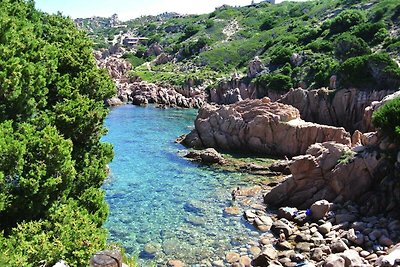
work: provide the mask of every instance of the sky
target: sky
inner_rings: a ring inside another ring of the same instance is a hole
[[[36,0],[36,7],[44,12],[53,13],[60,11],[63,15],[72,17],[73,19],[90,17],[94,16],[109,17],[113,14],[118,14],[120,20],[126,20],[138,17],[142,15],[157,15],[166,12],[176,12],[182,14],[198,14],[209,13],[215,10],[215,8],[225,4],[233,6],[241,6],[250,4],[252,0]],[[282,0],[278,0],[277,3],[282,2]],[[257,0],[256,3],[261,1]]]

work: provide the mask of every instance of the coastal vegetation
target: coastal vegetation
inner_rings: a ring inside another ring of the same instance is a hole
[[[84,32],[78,31],[72,21],[59,15],[49,15],[35,10],[34,1],[15,0],[0,1],[0,89],[0,266],[51,266],[61,259],[66,261],[72,266],[87,266],[91,254],[105,247],[107,234],[102,226],[108,215],[108,207],[104,199],[104,193],[100,188],[107,175],[106,164],[114,157],[111,145],[101,142],[100,138],[106,132],[102,125],[108,110],[103,105],[103,99],[114,95],[114,86],[103,70],[97,69],[92,53],[92,43],[87,38]]]
[[[346,88],[350,86],[362,89],[370,89],[378,87],[389,89],[398,89],[399,68],[394,60],[398,61],[399,45],[398,28],[400,4],[395,0],[373,1],[359,1],[329,0],[327,1],[285,2],[278,5],[274,5],[264,2],[243,7],[222,6],[210,14],[196,15],[181,15],[168,13],[157,16],[145,16],[125,22],[126,27],[120,32],[131,32],[148,39],[130,53],[129,58],[134,67],[132,75],[151,82],[179,85],[183,84],[182,77],[193,75],[201,77],[210,77],[210,79],[200,79],[199,84],[207,86],[224,77],[230,76],[234,73],[245,76],[249,62],[255,57],[259,57],[265,69],[260,76],[246,82],[256,82],[264,90],[276,90],[285,91],[292,87],[301,85],[311,89],[329,86],[332,74],[337,76],[337,89]],[[102,40],[103,46],[112,45],[106,40],[108,35],[115,33],[115,28],[105,27],[91,27],[90,31],[97,41]],[[170,60],[161,64],[153,64],[156,55],[148,56],[154,44],[160,46],[163,52],[169,56]],[[140,64],[144,63],[153,66],[150,70]],[[169,75],[172,68],[175,75]]]

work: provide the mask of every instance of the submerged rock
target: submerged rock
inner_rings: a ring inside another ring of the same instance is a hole
[[[198,161],[205,164],[221,164],[225,163],[225,161],[221,154],[218,153],[215,149],[211,148],[206,148],[208,149],[200,150],[193,150],[184,156],[188,158]]]

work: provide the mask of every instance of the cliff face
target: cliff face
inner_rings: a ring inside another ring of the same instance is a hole
[[[236,150],[274,155],[289,156],[299,155],[305,153],[308,147],[316,142],[335,141],[343,144],[350,145],[350,135],[342,128],[327,126],[306,122],[300,119],[299,111],[294,107],[280,103],[273,102],[268,98],[264,98],[260,100],[246,100],[227,106],[218,106],[206,105],[200,109],[195,122],[195,130],[187,136],[184,142],[189,145],[195,147],[213,147],[228,150]]]
[[[285,104],[291,105],[299,109],[302,119],[313,122],[328,125],[344,127],[347,130],[352,132],[358,130],[365,132],[374,130],[371,124],[367,121],[363,121],[365,116],[365,109],[375,101],[379,101],[393,92],[384,90],[378,91],[365,91],[357,89],[345,89],[333,92],[328,91],[327,89],[309,90],[299,88],[290,90],[287,94],[283,95],[278,101]]]
[[[375,130],[371,123],[371,117],[372,113],[364,110],[375,102],[381,100],[386,96],[394,92],[393,90],[361,90],[353,88],[334,91],[324,88],[313,90],[309,90],[298,88],[291,90],[285,94],[279,94],[278,92],[268,91],[267,95],[271,100],[296,107],[299,111],[302,119],[309,122],[333,126],[342,127],[351,132],[358,130],[365,132]],[[219,104],[231,104],[246,99],[256,99],[261,97],[257,88],[253,83],[248,84],[237,78],[232,80],[221,82],[217,87],[210,90],[210,101]]]

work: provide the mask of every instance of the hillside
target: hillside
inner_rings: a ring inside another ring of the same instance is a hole
[[[151,82],[183,85],[190,77],[195,85],[211,85],[223,77],[231,77],[235,72],[241,77],[246,77],[245,82],[257,83],[266,90],[286,90],[292,87],[316,88],[329,86],[331,75],[337,75],[337,82],[334,88],[347,87],[355,87],[367,89],[397,89],[400,84],[400,71],[398,66],[400,49],[399,28],[400,2],[394,0],[372,1],[330,0],[326,1],[288,2],[275,5],[264,3],[243,7],[222,6],[210,14],[182,16],[172,13],[167,13],[157,16],[146,16],[111,26],[107,18],[97,18],[98,22],[95,26],[86,19],[85,28],[89,30],[96,43],[96,47],[106,47],[117,40],[116,36],[126,33],[130,35],[148,38],[123,55],[135,66],[132,75]],[[247,75],[249,62],[256,57],[259,57],[258,72]]]

